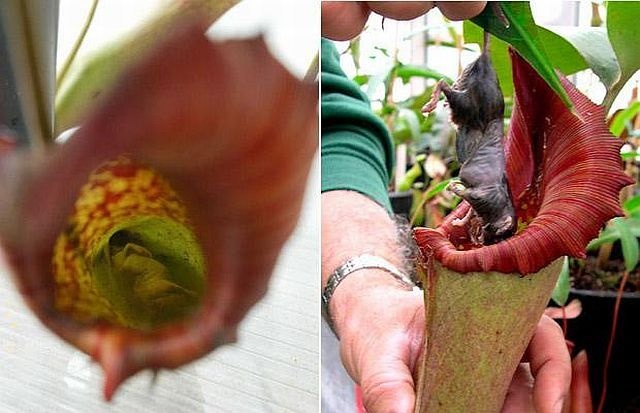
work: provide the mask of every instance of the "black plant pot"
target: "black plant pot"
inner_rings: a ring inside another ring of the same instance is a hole
[[[604,412],[632,412],[640,405],[640,292],[624,293],[621,301],[614,344],[608,370],[607,399]],[[583,311],[579,317],[568,321],[567,338],[576,344],[576,352],[586,348],[589,360],[589,372],[593,403],[597,405],[602,391],[604,362],[610,336],[616,293],[608,291],[577,290],[571,289],[570,299],[577,298],[582,302]]]
[[[413,193],[410,189],[409,191],[395,192],[390,192],[389,195],[393,212],[396,214],[401,215],[408,219],[410,214],[413,198]]]

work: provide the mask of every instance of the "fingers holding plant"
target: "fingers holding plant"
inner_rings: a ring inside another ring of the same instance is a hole
[[[369,2],[322,2],[322,35],[334,40],[348,40],[355,37],[362,31],[371,12],[377,13],[386,18],[397,20],[411,20],[425,13],[437,6],[447,18],[454,20],[462,20],[474,17],[484,9],[487,1],[447,2],[419,1],[414,2],[402,1],[398,2],[392,1],[373,1]]]
[[[370,412],[412,412],[415,403],[414,374],[422,346],[424,323],[424,311],[422,293],[418,291],[407,291],[400,288],[388,274],[374,270],[354,273],[350,284],[340,286],[333,298],[335,302],[332,307],[337,331],[340,338],[340,351],[344,365],[351,376],[361,387],[364,407]],[[362,288],[362,282],[370,282],[378,286]],[[352,293],[351,288],[361,289],[359,293]]]

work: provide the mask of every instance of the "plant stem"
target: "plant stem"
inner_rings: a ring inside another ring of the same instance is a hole
[[[597,261],[597,267],[601,269],[604,269],[607,262],[609,262],[610,256],[612,251],[613,245],[612,243],[606,243],[601,246],[598,252]]]
[[[424,193],[421,200],[416,207],[412,216],[410,220],[410,225],[412,228],[418,215],[418,211],[423,208],[427,201],[433,198],[437,193],[433,193],[432,189],[437,186],[439,180],[435,179],[431,181],[433,182],[428,189]],[[426,210],[425,213],[426,215]]]
[[[627,82],[628,78],[627,76],[621,76],[619,80],[613,85],[611,89],[607,91],[602,103],[605,110],[605,114],[608,114],[613,104],[619,93]]]
[[[61,85],[65,78],[71,65],[73,62],[81,46],[91,24],[95,14],[99,0],[93,0],[89,13],[84,23],[80,33],[77,38],[58,75],[56,79],[56,83],[58,86]]]
[[[614,308],[612,326],[603,369],[603,385],[599,403],[597,410],[597,413],[602,413],[606,398],[608,369],[616,332],[620,304],[625,285],[628,278],[628,270],[623,273]]]

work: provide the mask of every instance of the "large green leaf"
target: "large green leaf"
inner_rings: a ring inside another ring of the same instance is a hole
[[[529,62],[532,66],[557,94],[568,108],[574,108],[568,95],[562,86],[558,76],[555,71],[545,47],[544,41],[539,29],[534,20],[528,2],[502,2],[500,3],[492,3],[479,15],[471,20],[476,24],[492,34],[508,43],[524,58]],[[496,13],[497,7],[500,7],[509,23],[508,28]]]
[[[605,29],[601,27],[582,27],[558,26],[551,29],[573,45],[585,59],[591,69],[600,79],[607,89],[610,89],[612,85],[616,83],[620,76],[620,67],[614,51],[608,37]],[[553,56],[551,60],[555,62]]]
[[[618,93],[631,76],[640,68],[640,53],[638,53],[637,39],[640,38],[640,2],[607,1],[607,30],[608,36],[620,66],[620,76],[618,80],[608,92],[604,102],[607,107],[610,107]]]
[[[571,43],[558,34],[544,28],[537,26],[538,34],[544,44],[549,58],[554,68],[566,75],[572,74],[581,70],[588,68],[585,58],[579,53]],[[498,77],[502,91],[504,96],[513,96],[513,83],[511,69],[511,62],[508,51],[509,43],[499,39],[492,35],[490,42],[490,54],[493,65]],[[483,41],[483,29],[469,21],[465,21],[463,27],[465,43],[476,43],[481,45]]]
[[[569,41],[560,35],[543,27],[538,26],[538,35],[545,49],[553,67],[557,69],[566,76],[588,68],[589,67],[585,58]]]

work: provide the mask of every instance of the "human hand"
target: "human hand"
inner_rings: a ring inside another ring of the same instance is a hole
[[[446,17],[452,20],[462,20],[471,18],[479,14],[485,7],[487,1],[468,1],[464,2],[456,1],[445,1],[437,2],[429,1],[407,2],[383,1],[366,1],[362,2],[322,2],[322,23],[321,28],[322,36],[335,40],[348,40],[355,37],[362,31],[369,16],[372,11],[385,17],[397,20],[408,20],[413,19],[427,12],[436,5]]]
[[[340,350],[342,361],[348,373],[361,388],[364,406],[369,413],[384,412],[412,412],[415,404],[414,376],[411,372],[417,372],[423,343],[425,319],[423,300],[423,294],[419,291],[406,291],[387,273],[381,270],[360,270],[349,275],[335,291],[331,301],[331,312],[337,334],[340,340]]]
[[[509,388],[503,409],[503,413],[539,412],[560,413],[568,396],[572,370],[570,357],[562,330],[559,325],[548,316],[543,315],[538,324],[521,363],[518,367]]]
[[[335,304],[332,308],[337,332],[340,337],[341,355],[346,369],[355,381],[361,385],[364,405],[368,412],[412,412],[415,401],[414,379],[417,375],[424,331],[424,313],[423,298],[421,292],[410,292],[393,285],[393,278],[386,274],[375,271],[359,271],[346,279],[334,295]],[[559,412],[567,396],[571,377],[571,367],[568,353],[561,330],[550,318],[542,316],[525,355],[514,376],[503,407],[504,413],[539,412]],[[372,287],[361,290],[365,283],[373,283]],[[358,291],[347,291],[351,288],[358,288]]]

